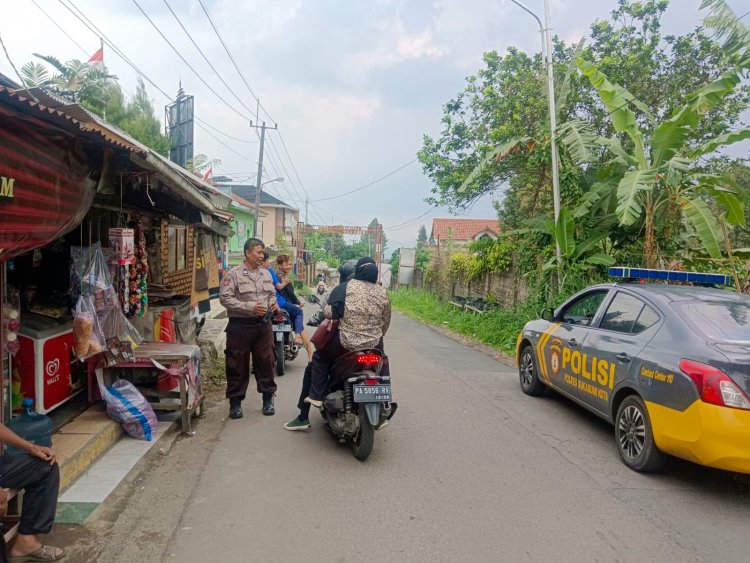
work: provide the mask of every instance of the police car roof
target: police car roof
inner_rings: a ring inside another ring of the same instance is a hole
[[[720,289],[712,287],[706,287],[685,285],[647,283],[647,284],[618,282],[612,285],[629,289],[634,292],[658,301],[670,302],[675,301],[725,301],[750,302],[750,297],[746,295],[737,293],[733,291]]]

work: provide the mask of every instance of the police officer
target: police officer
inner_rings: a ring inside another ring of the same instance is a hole
[[[226,371],[227,385],[226,396],[230,402],[230,418],[237,419],[243,416],[241,401],[245,398],[250,376],[250,354],[252,354],[257,390],[263,397],[263,415],[275,414],[273,397],[277,388],[273,371],[273,334],[270,319],[271,313],[277,311],[276,291],[269,271],[262,267],[264,256],[264,244],[260,239],[250,238],[244,245],[245,261],[226,272],[223,278],[220,293],[220,302],[227,309],[228,317],[226,349]]]

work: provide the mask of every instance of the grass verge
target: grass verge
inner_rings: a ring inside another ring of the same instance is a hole
[[[494,347],[511,356],[515,353],[516,340],[525,323],[538,316],[527,306],[511,310],[501,309],[489,310],[480,315],[469,311],[464,311],[455,306],[443,301],[427,291],[409,288],[405,288],[390,292],[393,307],[415,319],[432,325],[441,326]]]

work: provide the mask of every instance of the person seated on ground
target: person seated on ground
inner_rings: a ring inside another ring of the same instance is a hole
[[[39,446],[24,440],[0,422],[0,443],[28,452],[23,455],[0,455],[0,515],[4,515],[7,510],[7,495],[4,488],[24,489],[22,510],[18,533],[9,553],[11,562],[32,561],[55,561],[65,556],[65,551],[56,547],[42,544],[37,535],[50,533],[55,516],[59,489],[60,474],[55,452],[50,448]]]
[[[276,286],[277,292],[285,299],[286,303],[281,307],[288,312],[292,321],[295,334],[299,337],[298,344],[304,344],[308,357],[308,362],[312,360],[313,348],[308,336],[305,331],[304,326],[304,314],[302,308],[304,305],[304,301],[299,299],[295,294],[292,282],[289,275],[292,270],[292,262],[290,256],[285,254],[281,254],[276,257],[277,267],[277,275],[279,282]]]
[[[338,285],[331,293],[324,311],[324,317],[339,321],[338,329],[324,349],[315,351],[310,365],[309,384],[309,393],[302,401],[318,408],[322,407],[322,400],[328,387],[328,374],[337,358],[351,351],[366,348],[377,348],[383,351],[383,338],[389,327],[391,316],[391,304],[386,290],[377,284],[378,271],[374,259],[366,256],[357,262],[354,279]],[[309,419],[300,407],[300,416],[285,425],[287,430],[300,430],[310,427]],[[306,385],[303,378],[303,392]]]

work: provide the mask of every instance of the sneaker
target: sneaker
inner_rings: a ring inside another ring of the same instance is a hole
[[[291,421],[284,424],[284,429],[291,431],[296,431],[305,430],[311,428],[311,425],[309,419],[305,419],[304,421],[300,421],[298,417],[294,417],[296,418]]]
[[[322,401],[313,399],[309,396],[304,399],[304,402],[308,403],[316,408],[320,409],[322,407],[323,403]]]

